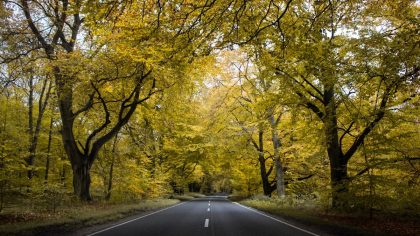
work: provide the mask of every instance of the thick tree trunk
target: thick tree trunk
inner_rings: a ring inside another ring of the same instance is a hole
[[[90,167],[91,165],[88,160],[88,156],[82,154],[78,146],[77,146],[73,132],[74,116],[72,109],[73,94],[72,89],[71,80],[62,76],[59,67],[54,68],[56,82],[58,103],[60,109],[59,109],[62,122],[62,130],[61,130],[63,145],[67,155],[68,156],[72,166],[73,176],[73,186],[74,194],[78,196],[83,201],[89,201],[92,199],[90,195]]]
[[[72,166],[73,172],[73,183],[74,193],[83,201],[91,201],[92,199],[91,195],[90,194],[90,185],[91,181],[90,176],[90,167],[86,161],[84,161]]]
[[[68,78],[62,75],[59,68],[55,67],[54,69],[56,84],[59,109],[62,122],[62,130],[61,130],[63,145],[67,155],[68,156],[72,166],[73,178],[73,186],[74,194],[78,196],[83,201],[88,201],[92,200],[90,193],[90,172],[91,164],[89,160],[89,156],[82,153],[76,143],[76,140],[73,133],[74,117],[72,105],[73,105],[73,93],[72,89],[71,78]]]
[[[346,203],[343,195],[347,192],[348,188],[347,162],[344,157],[339,141],[338,134],[336,107],[334,95],[334,89],[333,85],[325,85],[324,100],[324,105],[325,111],[324,115],[323,120],[325,139],[330,165],[330,171],[332,194],[332,207],[337,208],[344,207]]]
[[[348,188],[349,182],[348,183],[347,165],[339,164],[341,165],[335,166],[331,163],[330,162],[331,176],[332,200],[332,207],[335,208],[343,208],[347,206],[346,193],[348,192]]]

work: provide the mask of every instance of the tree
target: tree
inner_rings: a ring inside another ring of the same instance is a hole
[[[35,79],[34,73],[30,70],[29,75],[28,87],[29,91],[28,100],[28,131],[30,140],[29,141],[30,145],[28,150],[29,152],[29,156],[27,159],[28,169],[28,178],[31,179],[34,173],[33,168],[34,160],[36,155],[36,151],[41,128],[41,123],[45,112],[48,105],[50,94],[51,94],[52,84],[51,80],[46,76],[43,78]],[[35,125],[34,122],[33,110],[34,108],[34,84],[37,82],[42,83],[41,90],[39,93],[38,106],[37,118],[35,120]]]
[[[72,2],[66,1],[56,2],[52,4],[43,1],[33,2],[23,0],[16,4],[20,9],[26,21],[28,27],[36,38],[37,42],[33,49],[42,49],[46,58],[51,62],[51,72],[54,78],[62,125],[61,131],[64,147],[72,165],[74,193],[84,200],[92,199],[89,192],[90,180],[89,171],[100,149],[125,125],[136,110],[137,105],[144,102],[157,92],[156,77],[152,75],[152,65],[146,60],[125,60],[118,53],[118,47],[113,49],[114,45],[108,44],[108,48],[101,47],[91,40],[90,44],[95,47],[96,53],[91,56],[83,48],[89,44],[81,44],[81,40],[90,40],[88,37],[81,39],[82,31],[88,33],[88,28],[82,29],[82,24],[89,20],[89,15],[82,12],[93,6],[80,1]],[[96,127],[91,127],[82,145],[80,138],[76,137],[74,127],[80,116],[94,109],[99,109],[102,108],[103,122]],[[144,22],[143,35],[150,37],[149,42],[155,41],[157,35],[163,35],[163,27],[158,26],[162,23],[157,16],[148,15]],[[110,109],[109,104],[115,101],[106,95],[106,90],[118,81],[125,84],[131,91],[122,90],[116,100],[121,104],[115,111]],[[80,88],[81,84],[88,87],[88,94],[84,96],[78,95],[75,89]],[[175,54],[168,53],[164,55],[152,55],[151,58],[157,58],[162,61]],[[114,24],[122,23],[126,20],[134,20],[127,17],[119,20],[115,19]],[[137,5],[134,5],[130,8],[126,8],[128,12],[135,13]],[[83,67],[91,67],[96,73],[89,74]],[[107,10],[110,5],[104,3],[99,9]],[[107,68],[100,68],[95,65],[107,64]],[[155,27],[160,30],[162,34],[155,34]],[[155,3],[151,9],[161,9]],[[121,35],[125,35],[127,31],[123,31]],[[80,98],[84,98],[85,102],[83,103]],[[108,12],[112,15],[118,13]],[[39,21],[42,17],[45,21]],[[109,58],[113,53],[113,59]],[[126,26],[121,25],[120,29]]]
[[[268,196],[276,189],[276,180],[269,180],[274,167],[279,167],[276,170],[279,181],[281,195],[284,195],[283,174],[281,164],[279,149],[279,141],[277,131],[277,127],[279,120],[271,122],[271,118],[277,117],[277,112],[276,105],[269,101],[269,92],[271,85],[269,79],[263,76],[259,70],[251,65],[255,62],[250,58],[244,58],[244,53],[240,52],[225,52],[223,55],[229,60],[235,57],[232,62],[225,60],[221,62],[223,70],[228,72],[223,77],[222,87],[227,86],[225,93],[222,97],[223,100],[219,101],[223,105],[228,117],[241,129],[240,135],[245,137],[244,141],[250,144],[256,151],[262,185],[264,194]],[[274,154],[270,154],[271,149],[265,147],[266,138],[265,134],[269,126],[272,134],[271,139],[273,143],[273,150]]]
[[[416,82],[419,74],[418,59],[415,45],[412,16],[414,6],[412,1],[403,1],[400,9],[406,13],[403,17],[396,13],[390,0],[380,6],[373,4],[362,5],[356,2],[318,1],[309,6],[296,5],[296,14],[287,15],[282,24],[273,25],[270,32],[279,36],[278,38],[267,35],[263,37],[262,42],[271,44],[271,49],[266,61],[272,63],[273,72],[283,81],[291,87],[303,106],[314,112],[322,123],[326,149],[330,164],[331,183],[333,203],[333,207],[345,206],[345,200],[340,196],[348,190],[349,179],[347,168],[349,162],[368,136],[389,111],[391,107],[401,104],[401,99],[396,96],[398,91]],[[364,99],[370,99],[368,103],[364,103],[364,110],[354,105]],[[372,16],[371,12],[385,12]],[[404,40],[404,46],[395,46]],[[370,111],[365,110],[369,107]]]

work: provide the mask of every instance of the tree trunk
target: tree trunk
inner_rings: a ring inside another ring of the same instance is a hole
[[[348,191],[348,187],[349,183],[348,181],[347,166],[346,164],[340,164],[336,166],[331,162],[330,161],[331,177],[332,199],[332,208],[342,208],[346,207],[347,203],[346,202],[345,196]]]
[[[279,156],[275,158],[276,179],[276,183],[277,195],[280,197],[285,197],[285,189],[284,174],[282,164]]]
[[[275,186],[273,187],[270,183],[269,178],[268,178],[272,170],[272,167],[268,172],[266,169],[264,153],[263,138],[264,131],[260,127],[259,134],[259,148],[258,159],[260,166],[260,174],[262,182],[264,195],[269,196],[271,196],[272,192],[275,190]]]
[[[346,204],[345,200],[343,196],[348,190],[347,162],[344,158],[339,142],[338,133],[337,122],[336,107],[334,95],[334,88],[333,84],[329,84],[325,86],[324,99],[324,105],[325,111],[323,120],[325,139],[330,165],[330,171],[332,194],[332,207],[337,208],[344,207]]]
[[[55,66],[54,70],[56,83],[56,88],[60,114],[62,122],[62,128],[61,130],[63,145],[67,155],[71,163],[73,174],[73,186],[74,194],[78,196],[83,201],[88,201],[92,200],[90,193],[90,172],[91,163],[89,163],[89,157],[81,152],[77,146],[73,131],[74,115],[72,110],[73,98],[73,94],[71,82],[71,79],[62,75],[59,68]]]
[[[33,110],[34,88],[34,79],[31,74],[29,84],[28,113],[28,118],[29,122],[28,126],[29,132],[29,142],[30,144],[28,149],[29,155],[27,159],[28,171],[27,175],[30,180],[34,174],[33,163],[34,165],[34,160],[36,156],[36,151],[38,143],[38,140],[41,128],[41,124],[42,120],[49,98],[51,90],[51,84],[48,84],[47,78],[45,78],[43,84],[38,103],[38,113],[35,126],[34,125]]]
[[[91,201],[92,199],[91,195],[90,194],[90,185],[91,181],[90,176],[90,167],[87,162],[88,161],[83,161],[78,164],[72,166],[73,172],[73,183],[74,193],[83,201]]]
[[[272,137],[273,146],[274,152],[274,158],[276,174],[276,184],[277,194],[280,198],[285,196],[285,189],[284,174],[281,160],[280,155],[280,150],[279,150],[281,145],[277,129],[278,122],[280,119],[281,113],[276,121],[274,118],[274,114],[271,110],[269,117],[269,121],[271,125]]]
[[[265,165],[265,159],[263,155],[259,154],[259,158],[258,158],[260,166],[260,173],[262,181],[264,195],[269,196],[271,196],[272,190],[271,191],[271,186],[269,182],[267,173]]]
[[[110,167],[109,176],[108,180],[107,193],[105,197],[106,200],[109,200],[111,196],[112,187],[113,175],[113,171],[115,159],[116,151],[116,147],[118,136],[117,134],[114,139],[112,150],[111,154],[112,154],[111,162]]]
[[[35,144],[34,146],[33,139],[34,135],[33,120],[33,100],[34,94],[34,79],[32,75],[30,75],[29,84],[28,83],[29,87],[28,108],[28,127],[29,143],[29,147],[28,149],[29,155],[26,160],[28,168],[27,175],[28,179],[31,179],[33,176],[33,163],[35,155],[34,150]]]

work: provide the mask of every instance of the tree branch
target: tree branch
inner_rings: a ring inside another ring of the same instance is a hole
[[[342,141],[346,134],[349,134],[352,127],[355,123],[356,122],[352,121],[348,128],[344,130],[344,131],[339,140],[340,147],[342,147]]]
[[[90,144],[94,137],[100,132],[104,129],[111,123],[110,118],[110,113],[107,106],[106,102],[102,96],[99,90],[94,84],[92,81],[91,84],[94,89],[98,95],[98,97],[102,104],[104,112],[105,112],[105,120],[103,124],[99,127],[92,131],[92,132],[88,137],[86,141],[85,150],[84,150],[86,155],[87,155],[89,150]]]
[[[91,109],[94,103],[93,104],[94,98],[94,93],[92,93],[88,95],[89,97],[89,99],[84,106],[75,112],[74,111],[73,118],[74,118],[78,116],[80,114],[87,111],[87,110]]]
[[[366,167],[358,172],[358,173],[351,177],[349,177],[349,180],[352,180],[360,176],[369,171],[369,170],[384,164],[390,164],[405,161],[411,162],[412,161],[419,161],[420,159],[420,157],[411,157],[413,158],[408,157],[404,157],[402,158],[395,159],[389,160],[381,161]]]
[[[96,140],[92,145],[91,150],[89,154],[89,163],[93,163],[94,159],[95,159],[100,148],[109,140],[118,133],[123,126],[128,123],[129,119],[134,113],[136,109],[138,104],[147,100],[151,95],[145,97],[147,98],[140,99],[140,91],[145,78],[149,76],[152,70],[150,70],[144,74],[143,72],[141,74],[137,79],[137,83],[135,87],[128,98],[124,100],[120,107],[120,110],[118,115],[118,119],[114,126],[105,134],[101,137]],[[151,91],[155,86],[155,81],[154,79],[152,86]],[[133,100],[129,105],[125,105],[132,99]],[[127,108],[129,109],[124,115],[124,113]],[[149,94],[152,94],[149,90]],[[144,69],[143,65],[142,72]]]
[[[44,49],[47,55],[47,57],[51,59],[53,52],[53,47],[47,43],[43,36],[41,34],[39,30],[36,26],[30,13],[28,2],[27,0],[21,0],[21,4],[22,8],[23,11],[29,27]]]

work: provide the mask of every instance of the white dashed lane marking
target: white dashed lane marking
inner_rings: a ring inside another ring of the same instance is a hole
[[[209,219],[205,219],[204,227],[208,227],[209,223]]]

